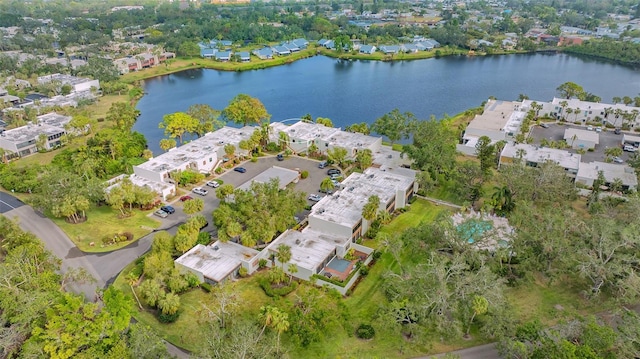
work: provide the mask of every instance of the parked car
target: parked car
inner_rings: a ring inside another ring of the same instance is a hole
[[[319,189],[320,194],[321,193],[325,193],[329,195],[330,195],[334,192],[331,190],[327,190]]]
[[[200,187],[195,187],[197,188],[192,189],[192,192],[202,196],[206,196],[208,193],[208,191]]]
[[[215,181],[209,181],[206,183],[206,187],[207,186],[214,188],[218,188],[220,186],[219,182]]]
[[[546,123],[542,123],[541,122],[540,127],[545,128],[549,128],[550,126],[550,125]]]
[[[184,202],[189,200],[194,199],[191,196],[187,195],[180,197],[180,201]]]
[[[602,127],[599,126],[595,128],[595,131],[599,133],[602,132]]]
[[[155,215],[159,217],[164,218],[168,217],[169,214],[166,212],[162,210],[158,210],[154,212],[154,216]]]
[[[308,200],[315,202],[317,202],[321,200],[322,198],[322,196],[315,194],[311,194],[308,196]]]
[[[334,175],[340,175],[341,173],[342,172],[338,169],[332,168],[327,171],[327,173],[329,176]]]
[[[279,161],[283,161],[284,159],[284,158],[283,154],[278,154],[277,156],[277,160]]]
[[[589,125],[588,125],[586,129],[586,130],[591,131],[595,130],[594,129],[593,126]]]
[[[327,162],[325,161],[323,161],[319,163],[318,167],[321,169],[325,168],[327,166]]]
[[[618,135],[621,134],[621,129],[619,128],[615,128],[614,133],[614,134]]]
[[[175,209],[171,206],[167,206],[169,205],[160,207],[160,211],[161,210],[167,213],[167,214],[171,214],[175,213]]]
[[[243,167],[238,167],[234,168],[234,171],[241,173],[245,173],[246,171],[247,170]]]
[[[615,163],[621,164],[624,163],[624,160],[619,157],[614,157],[613,160],[614,164]]]
[[[629,152],[636,152],[637,150],[637,148],[631,145],[625,145],[623,148],[624,151]]]
[[[329,176],[331,177],[330,178],[333,180],[337,180],[343,176],[340,174],[333,174]]]

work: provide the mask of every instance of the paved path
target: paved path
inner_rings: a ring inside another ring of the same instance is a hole
[[[415,196],[417,197],[426,200],[439,205],[443,205],[451,207],[458,209],[460,209],[463,207],[462,206],[454,204],[450,202],[448,202],[441,200],[435,198],[418,195]]]
[[[451,352],[448,354],[453,354],[459,356],[460,359],[501,359],[496,348],[495,343],[483,345],[473,347]],[[432,356],[415,358],[418,359],[423,359],[442,358],[448,353],[443,353]]]

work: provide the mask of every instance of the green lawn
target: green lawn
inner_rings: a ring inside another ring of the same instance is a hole
[[[117,233],[130,232],[134,235],[134,241],[151,232],[152,229],[157,228],[161,223],[147,216],[151,211],[141,211],[137,209],[133,209],[133,216],[128,218],[120,219],[112,208],[105,206],[100,207],[92,207],[87,213],[87,222],[76,224],[67,223],[63,218],[51,218],[70,238],[78,247],[81,250],[85,252],[106,252],[115,250],[123,247],[133,242],[123,242],[113,245],[103,245],[102,239],[106,236],[111,236]],[[94,242],[94,246],[90,246],[90,242]]]
[[[436,219],[437,216],[442,212],[450,208],[443,206],[439,206],[423,199],[417,199],[414,203],[410,205],[410,210],[398,216],[389,224],[383,227],[380,232],[391,235],[400,234],[406,230],[406,229],[418,226],[421,222],[430,222]],[[368,241],[365,245],[375,248],[380,244],[377,243],[369,243],[372,241]]]

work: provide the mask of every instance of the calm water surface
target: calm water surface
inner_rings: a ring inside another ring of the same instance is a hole
[[[452,115],[479,105],[490,96],[508,100],[515,100],[520,93],[527,94],[530,98],[547,101],[553,98],[557,86],[568,81],[576,82],[609,103],[614,96],[637,96],[640,92],[640,70],[615,64],[561,54],[520,55],[477,57],[455,57],[397,62],[359,61],[348,62],[320,56],[295,62],[288,65],[266,69],[242,72],[225,72],[213,70],[191,70],[143,81],[145,95],[138,104],[141,115],[133,128],[146,136],[150,149],[156,154],[161,152],[158,146],[159,140],[165,136],[158,126],[165,114],[186,110],[192,104],[206,103],[217,109],[223,109],[233,97],[240,93],[246,93],[261,100],[275,121],[302,116],[308,113],[314,117],[329,117],[337,128],[357,122],[370,122],[395,108],[413,113],[419,118],[440,117],[446,114]]]

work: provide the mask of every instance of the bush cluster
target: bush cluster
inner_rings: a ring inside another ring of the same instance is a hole
[[[212,285],[208,283],[204,282],[200,284],[200,288],[206,292],[209,293],[212,291]]]
[[[360,324],[358,328],[356,330],[356,336],[361,339],[372,339],[375,335],[375,330],[371,325],[367,324]]]
[[[278,296],[283,297],[287,295],[293,291],[297,288],[298,284],[297,282],[293,282],[289,285],[278,288],[273,288],[271,284],[267,278],[262,278],[258,281],[260,286],[269,297],[274,297]]]

